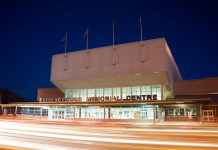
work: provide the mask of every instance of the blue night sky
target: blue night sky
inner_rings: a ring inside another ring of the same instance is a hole
[[[173,54],[184,80],[185,79],[192,79],[218,76],[218,61],[217,57],[218,51],[217,47],[218,41],[218,1],[214,0],[206,0],[202,1],[198,0],[158,0],[124,0],[82,0],[78,1],[74,0],[0,0],[0,19],[1,17],[0,27],[0,87],[6,88],[22,96],[28,101],[35,101],[37,92],[37,88],[54,87],[50,82],[50,76],[51,58],[53,54],[64,53],[64,45],[61,41],[65,32],[68,32],[69,38],[68,51],[72,51],[85,49],[84,33],[87,27],[90,26],[89,43],[89,48],[104,46],[112,44],[112,21],[115,20],[115,44],[131,42],[140,40],[139,20],[139,16],[142,16],[143,30],[143,40],[164,37],[165,37]]]

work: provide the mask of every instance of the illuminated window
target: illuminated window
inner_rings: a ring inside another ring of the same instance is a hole
[[[72,98],[73,96],[72,90],[66,90],[65,95],[66,98]]]
[[[94,97],[95,95],[95,89],[88,89],[88,97]]]
[[[113,98],[114,96],[116,100],[120,100],[121,98],[121,88],[117,87],[118,88],[113,88]]]
[[[151,86],[152,94],[152,99],[155,100],[161,100],[161,93],[160,86]]]
[[[151,86],[141,86],[141,90],[142,100],[151,100],[152,98],[151,90]]]
[[[140,100],[141,99],[141,95],[140,97],[141,93],[140,86],[134,86],[136,87],[132,87],[132,98],[131,96],[132,100]]]
[[[72,90],[73,98],[79,99],[79,89],[74,89],[76,90]]]
[[[80,97],[82,101],[86,101],[87,99],[87,89],[83,89],[81,90],[80,91]]]
[[[96,91],[96,96],[98,100],[99,101],[103,101],[104,99],[104,89],[102,88],[97,88]]]
[[[111,100],[112,94],[112,88],[105,88],[104,91],[104,97],[105,101],[107,101]]]
[[[131,100],[131,87],[123,87],[122,90],[122,99],[125,100]]]

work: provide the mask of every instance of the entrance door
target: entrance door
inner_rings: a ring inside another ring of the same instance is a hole
[[[214,121],[215,119],[214,114],[214,110],[203,110],[203,121]]]
[[[140,113],[141,113],[141,119],[154,119],[154,111],[153,110],[155,109],[151,108],[143,108]]]

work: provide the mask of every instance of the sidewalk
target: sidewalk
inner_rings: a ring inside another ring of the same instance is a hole
[[[135,122],[124,122],[120,121],[98,120],[99,121],[93,120],[82,120],[84,121],[78,120],[55,120],[41,119],[25,118],[21,118],[13,116],[0,116],[0,120],[9,121],[20,122],[27,123],[46,124],[60,125],[79,126],[83,126],[102,127],[116,127],[135,128],[167,128],[190,128],[190,127],[194,129],[200,128],[217,129],[218,129],[218,123],[202,122],[169,122],[155,123]]]

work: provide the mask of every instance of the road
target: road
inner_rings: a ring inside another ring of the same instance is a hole
[[[218,149],[218,129],[214,128],[209,129],[201,128],[194,129],[188,128],[179,129],[159,128],[148,127],[142,128],[133,128],[111,127],[102,127],[80,126],[53,125],[49,124],[38,124],[26,123],[10,121],[0,120],[0,149],[6,149],[4,150],[13,149],[23,149],[52,150],[81,150],[85,149],[94,150],[137,150],[173,150],[177,149],[188,150],[193,150]]]

